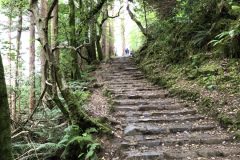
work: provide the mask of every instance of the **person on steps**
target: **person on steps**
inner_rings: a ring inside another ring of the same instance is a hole
[[[125,50],[127,56],[129,53],[129,52],[128,48]]]
[[[131,49],[130,53],[131,57],[133,53],[133,49]]]

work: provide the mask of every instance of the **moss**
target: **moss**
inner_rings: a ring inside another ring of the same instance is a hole
[[[205,113],[209,113],[212,108],[212,99],[208,97],[204,97],[206,98],[203,98],[202,102],[200,103],[200,107],[201,111],[203,111]]]
[[[220,125],[224,128],[226,128],[233,124],[232,120],[227,116],[223,115],[224,114],[219,114],[217,118]]]
[[[195,101],[199,99],[199,91],[194,91],[196,92],[188,91],[183,89],[177,88],[179,89],[172,87],[169,91],[169,92],[172,96],[176,96],[186,100],[190,100]]]
[[[210,65],[208,64],[199,68],[199,72],[202,74],[217,74],[218,72],[217,73],[219,65],[219,64],[214,63],[216,64],[212,64]]]
[[[237,141],[240,141],[240,131],[239,131],[235,133],[235,137]]]
[[[227,105],[227,101],[225,100],[221,100],[219,104],[220,105],[222,106]]]

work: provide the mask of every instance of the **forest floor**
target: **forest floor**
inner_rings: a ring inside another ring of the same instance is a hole
[[[198,157],[198,159],[213,159],[220,154],[219,159],[239,159],[239,153],[231,155],[231,151],[236,152],[235,148],[240,144],[233,142],[234,136],[221,129],[213,119],[204,115],[200,114],[198,106],[190,100],[189,104],[186,100],[179,100],[171,98],[157,98],[156,95],[161,96],[166,93],[167,96],[171,96],[168,90],[158,90],[157,87],[142,79],[142,74],[138,71],[129,77],[129,74],[124,69],[127,65],[134,66],[131,59],[125,59],[130,62],[126,62],[121,59],[115,59],[102,64],[91,74],[97,80],[88,87],[92,88],[92,92],[88,106],[88,113],[94,118],[105,117],[112,125],[112,129],[114,133],[114,137],[104,136],[100,136],[96,137],[97,141],[101,143],[102,151],[99,155],[99,159],[115,160],[128,158],[133,159],[138,158],[157,159],[161,157],[176,157],[181,156],[189,159]],[[189,90],[190,94],[197,90],[200,91],[200,96],[209,97],[214,101],[209,103],[214,103],[215,99],[219,103],[227,96],[217,91],[208,91],[195,84],[189,85],[188,81],[180,80],[176,83],[180,86],[185,86],[184,90]],[[222,106],[228,110],[227,104],[232,104],[239,105],[239,100],[233,95],[228,95],[228,102],[224,102]],[[170,103],[162,106],[166,109],[160,110],[157,108],[151,109],[153,105],[161,106],[159,103]],[[110,112],[113,103],[118,112]],[[105,95],[107,90],[110,90],[116,94]],[[170,135],[165,135],[161,129],[169,128],[165,131]],[[228,156],[228,158],[222,158],[221,156]],[[179,150],[177,154],[173,150]],[[213,125],[215,130],[210,129]],[[170,111],[166,106],[171,107]],[[196,129],[200,131],[192,131]],[[229,153],[225,153],[226,149]],[[184,148],[185,151],[180,151]],[[213,148],[219,148],[214,150]],[[140,89],[140,91],[135,91]]]
[[[101,63],[98,67],[97,67],[95,71],[91,73],[91,77],[95,77],[95,81],[88,87],[92,88],[91,93],[88,104],[88,114],[93,118],[98,118],[103,117],[107,118],[110,122],[115,123],[120,123],[118,119],[111,114],[110,108],[110,104],[109,104],[107,99],[108,99],[104,94],[104,89],[107,88],[106,83],[105,83],[103,78],[104,72],[108,69],[110,65],[110,61],[109,61]],[[113,137],[105,136],[100,136],[96,137],[96,139],[101,145],[102,150],[98,156],[99,159],[106,160],[120,160],[118,146],[112,144],[120,142],[119,141],[118,137],[122,137],[122,129],[121,125],[116,125],[111,129],[115,132],[114,133]]]

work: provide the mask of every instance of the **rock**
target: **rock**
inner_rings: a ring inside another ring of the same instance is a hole
[[[124,135],[127,136],[133,136],[139,134],[139,129],[141,128],[132,125],[128,125],[124,130]]]

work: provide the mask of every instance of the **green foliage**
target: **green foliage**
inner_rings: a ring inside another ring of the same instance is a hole
[[[69,152],[71,147],[70,145],[77,142],[80,148],[80,152],[78,158],[83,159],[89,159],[89,158],[93,160],[97,159],[97,157],[96,152],[98,148],[99,150],[100,144],[95,142],[90,134],[91,133],[95,133],[98,131],[94,128],[90,128],[85,131],[81,136],[79,135],[81,131],[81,130],[78,126],[72,125],[65,129],[66,134],[63,138],[58,144],[60,146],[64,146],[65,148],[64,153],[63,151],[62,157],[65,157]]]
[[[230,125],[234,124],[233,123],[231,119],[227,116],[220,114],[218,116],[218,120],[221,126],[225,128],[230,127]]]

